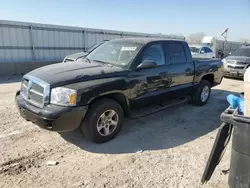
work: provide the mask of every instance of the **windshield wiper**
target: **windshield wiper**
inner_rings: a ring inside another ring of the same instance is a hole
[[[97,62],[111,66],[113,66],[113,65],[107,62],[99,60],[91,60]]]
[[[86,57],[84,58],[90,63],[91,63],[90,59]]]

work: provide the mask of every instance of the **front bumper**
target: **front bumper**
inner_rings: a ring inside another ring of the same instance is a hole
[[[248,67],[240,68],[236,68],[238,67],[232,68],[227,67],[229,66],[224,66],[223,71],[223,76],[234,77],[244,77],[244,74],[247,68]]]
[[[243,71],[239,71],[233,72],[229,70],[227,71],[223,71],[223,76],[230,77],[244,77],[244,72]]]
[[[78,128],[86,114],[88,107],[89,106],[75,107],[65,107],[54,105],[49,104],[42,108],[39,108],[32,105],[25,101],[21,95],[20,96],[20,91],[18,91],[15,98],[16,104],[20,113],[20,114],[25,120],[30,121],[42,128],[58,132],[70,131],[75,129]]]

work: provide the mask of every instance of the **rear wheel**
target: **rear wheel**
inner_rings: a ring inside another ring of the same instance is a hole
[[[211,85],[209,81],[205,80],[201,80],[199,85],[198,87],[192,96],[192,102],[193,104],[198,106],[202,106],[206,104],[210,96],[211,90]]]
[[[105,98],[104,98],[97,101],[92,104],[91,105],[83,122],[80,127],[83,133],[87,139],[92,141],[96,143],[103,143],[109,141],[115,137],[120,132],[124,115],[123,110],[119,103],[111,99]]]

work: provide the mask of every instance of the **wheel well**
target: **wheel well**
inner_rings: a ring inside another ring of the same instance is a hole
[[[128,105],[126,99],[126,98],[123,94],[119,93],[111,93],[113,94],[109,94],[101,96],[97,98],[90,102],[91,105],[94,102],[103,98],[108,98],[114,100],[120,104],[123,110],[126,115],[128,114]]]
[[[211,84],[212,85],[213,85],[214,79],[214,75],[213,74],[209,74],[204,76],[203,75],[202,80],[206,80],[210,82]]]

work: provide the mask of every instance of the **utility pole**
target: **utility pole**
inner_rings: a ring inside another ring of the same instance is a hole
[[[227,36],[229,28],[227,28],[219,35],[222,36],[225,40],[225,42],[223,44],[223,54],[225,52],[225,48],[227,41]]]

